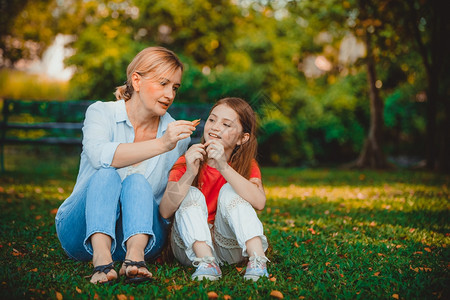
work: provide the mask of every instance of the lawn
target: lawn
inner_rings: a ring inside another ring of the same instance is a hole
[[[359,299],[441,299],[450,298],[450,253],[448,249],[450,242],[449,210],[450,206],[450,176],[420,171],[353,171],[333,169],[262,168],[263,179],[268,199],[266,208],[259,213],[271,246],[268,250],[270,279],[256,282],[243,282],[242,276],[245,271],[245,265],[223,267],[224,278],[217,282],[193,282],[189,279],[194,267],[183,267],[174,262],[148,264],[156,279],[153,283],[136,286],[120,282],[111,286],[93,286],[83,277],[90,274],[92,265],[68,259],[61,248],[55,233],[54,219],[57,208],[72,190],[76,176],[77,157],[58,155],[57,159],[49,151],[41,149],[38,159],[26,156],[17,161],[7,156],[7,172],[0,175],[0,203],[1,233],[0,238],[1,278],[0,299],[61,298],[93,299],[142,299],[146,298],[205,299],[216,296],[220,299],[260,299],[276,297],[290,299],[326,299],[330,298]]]

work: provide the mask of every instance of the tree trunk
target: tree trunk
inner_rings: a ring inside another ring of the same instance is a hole
[[[434,170],[449,170],[450,166],[449,159],[449,145],[450,108],[448,96],[446,92],[446,88],[442,89],[449,80],[448,75],[449,61],[448,57],[449,45],[448,39],[444,38],[449,30],[448,19],[445,1],[433,0],[427,3],[429,5],[430,13],[428,24],[430,31],[430,36],[428,44],[426,44],[418,27],[419,13],[414,4],[413,0],[408,1],[411,24],[420,55],[421,55],[427,77],[427,87],[426,91],[427,95],[426,130],[426,168]]]
[[[356,167],[361,168],[368,167],[380,169],[387,167],[387,162],[382,149],[383,112],[383,102],[376,87],[376,76],[375,63],[372,51],[371,42],[371,36],[369,32],[366,32],[366,38],[365,40],[367,52],[366,62],[370,101],[370,127],[368,135],[365,141],[364,146],[356,163]]]

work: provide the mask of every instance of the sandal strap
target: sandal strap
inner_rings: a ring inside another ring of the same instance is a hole
[[[102,272],[106,274],[108,274],[113,268],[114,270],[114,262],[112,262],[106,265],[101,265],[94,267],[94,268],[91,275],[87,276],[85,276],[85,278],[89,278],[93,276],[95,273],[100,272],[100,273]]]
[[[145,261],[133,261],[129,259],[125,259],[124,262],[125,267],[131,266],[135,266],[139,268],[142,267],[144,267],[148,269],[147,265],[146,265]]]

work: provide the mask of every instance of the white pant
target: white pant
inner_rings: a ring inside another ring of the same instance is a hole
[[[196,257],[192,247],[196,241],[205,241],[210,247],[217,262],[221,264],[225,261],[230,264],[239,262],[249,256],[246,250],[246,241],[258,236],[261,238],[264,252],[268,247],[267,237],[263,234],[263,226],[252,206],[235,192],[229,183],[227,183],[221,188],[218,199],[218,205],[214,225],[208,224],[208,212],[205,198],[199,189],[191,186],[188,193],[175,214],[175,218],[171,234],[171,244],[174,255],[183,265],[190,265]]]

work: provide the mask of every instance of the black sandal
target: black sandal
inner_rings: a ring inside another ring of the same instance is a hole
[[[143,282],[155,280],[153,279],[155,278],[151,277],[133,276],[128,276],[127,273],[126,268],[129,266],[135,266],[138,268],[145,267],[148,271],[148,268],[145,262],[146,261],[133,261],[129,259],[125,259],[123,265],[124,263],[125,269],[125,277],[126,275],[125,283],[131,283],[138,284]]]
[[[94,268],[91,275],[87,276],[84,277],[86,278],[91,278],[94,274],[98,272],[100,273],[104,272],[103,273],[107,274],[112,270],[114,269],[114,262],[112,262],[106,265],[101,265],[94,267]],[[102,282],[99,284],[111,284],[117,281],[117,279],[113,280],[109,280],[106,282]],[[97,283],[99,283],[98,281]]]

